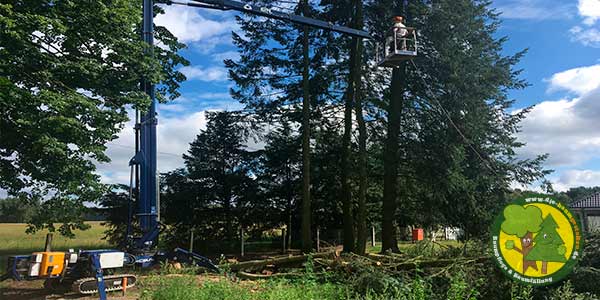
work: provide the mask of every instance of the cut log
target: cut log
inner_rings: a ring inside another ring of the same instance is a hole
[[[418,257],[409,259],[399,260],[398,258],[384,257],[376,257],[381,259],[364,258],[362,261],[356,260],[361,256],[353,256],[350,261],[344,260],[322,259],[315,259],[315,262],[320,265],[327,268],[342,268],[349,272],[355,272],[352,270],[358,266],[356,264],[352,265],[349,261],[357,262],[386,269],[392,271],[409,271],[417,269],[431,269],[448,267],[454,264],[478,264],[492,261],[489,257],[462,258],[452,259],[422,260],[418,260]]]
[[[224,269],[228,269],[232,271],[260,271],[264,268],[269,265],[274,265],[279,267],[289,265],[300,264],[306,261],[309,257],[309,255],[299,255],[295,256],[278,257],[262,260],[256,260],[246,261],[228,265],[229,266],[218,266]],[[335,252],[324,252],[322,253],[311,254],[313,258],[318,258],[333,257]]]
[[[478,263],[482,263],[490,261],[490,257],[481,257],[469,259],[468,258],[454,259],[444,259],[421,261],[417,261],[405,263],[400,263],[393,266],[393,269],[398,270],[410,270],[418,268],[422,269],[429,268],[438,268],[445,267],[449,266],[453,264]]]
[[[276,273],[267,275],[265,274],[257,274],[241,271],[237,273],[237,276],[242,279],[255,280],[263,279],[284,278],[295,278],[303,276],[305,274],[299,273]]]
[[[372,253],[368,253],[365,255],[369,258],[380,261],[396,261],[400,262],[405,261],[408,259],[407,257],[396,254],[392,255],[387,255]]]

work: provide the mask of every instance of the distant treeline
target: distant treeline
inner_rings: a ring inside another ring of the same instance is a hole
[[[29,203],[18,198],[10,197],[4,199],[0,199],[0,223],[29,223],[31,219],[36,213],[40,206],[36,204]],[[104,221],[105,217],[94,209],[91,209],[84,217],[85,221]]]

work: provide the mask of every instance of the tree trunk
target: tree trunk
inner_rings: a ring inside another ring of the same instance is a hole
[[[405,72],[405,62],[400,66],[393,69],[392,75],[390,104],[387,107],[387,135],[384,148],[384,183],[382,213],[382,253],[390,250],[393,252],[399,252],[396,237],[396,229],[394,223],[397,208],[398,188],[398,172],[399,160],[398,156],[399,146],[400,122],[403,100],[403,80]]]
[[[342,168],[341,172],[342,188],[343,231],[343,252],[354,252],[354,219],[352,209],[352,200],[350,180],[350,173],[351,165],[350,161],[351,149],[352,115],[354,93],[352,73],[350,75],[345,99],[344,120],[344,129],[342,151]],[[354,49],[351,49],[350,54],[350,64],[355,54]]]
[[[358,161],[359,183],[357,221],[357,240],[356,253],[362,255],[366,252],[367,235],[366,216],[367,215],[366,208],[367,174],[367,152],[366,145],[367,137],[366,126],[363,114],[363,98],[361,86],[362,76],[362,38],[353,38],[352,45],[352,49],[355,53],[352,61],[351,74],[353,80],[355,111],[359,133],[359,157]],[[355,12],[355,17],[354,28],[363,28],[363,15],[362,0],[354,0]]]
[[[303,72],[302,76],[303,96],[302,121],[302,150],[303,172],[302,199],[302,250],[306,253],[312,252],[311,219],[310,170],[310,99],[309,70],[310,65],[309,48],[309,27],[304,25],[303,32]],[[302,1],[303,9],[303,14],[308,16],[308,0]]]
[[[292,209],[290,209],[288,220],[287,233],[286,231],[287,236],[286,237],[287,241],[286,245],[287,245],[286,251],[287,250],[291,249],[292,235]]]
[[[294,189],[291,187],[294,185],[292,177],[291,164],[292,163],[288,163],[287,168],[287,187],[288,185],[287,194],[287,204],[288,214],[287,227],[286,236],[283,237],[287,241],[285,250],[289,250],[291,248],[292,236],[292,227],[293,209],[293,205]]]

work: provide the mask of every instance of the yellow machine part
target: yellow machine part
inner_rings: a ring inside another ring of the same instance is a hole
[[[39,276],[55,276],[60,275],[65,267],[65,252],[38,252],[33,255],[42,254],[42,259],[41,263]]]

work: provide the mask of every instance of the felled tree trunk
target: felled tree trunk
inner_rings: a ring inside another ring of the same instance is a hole
[[[254,280],[264,279],[281,278],[295,278],[300,277],[305,275],[302,273],[277,273],[268,275],[266,274],[257,274],[241,271],[237,273],[238,277],[243,279]]]
[[[230,265],[224,268],[228,268],[232,271],[245,271],[249,272],[254,271],[259,271],[269,265],[279,266],[300,264],[306,261],[309,257],[309,255],[300,255],[296,256],[292,256],[278,257],[262,260],[254,260],[241,262]],[[324,252],[322,253],[316,253],[312,255],[312,258],[323,258],[331,256],[331,257],[336,253],[332,252]]]

